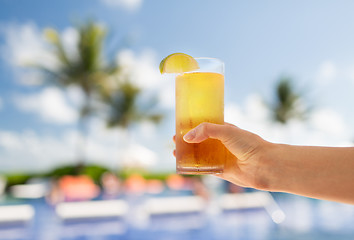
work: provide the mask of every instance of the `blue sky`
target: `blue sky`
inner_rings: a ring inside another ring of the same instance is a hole
[[[184,52],[194,56],[218,57],[226,64],[226,91],[225,112],[226,120],[253,131],[270,140],[300,144],[347,145],[354,139],[354,113],[352,109],[354,82],[354,1],[224,1],[198,0],[194,1],[98,0],[55,1],[33,0],[0,0],[0,167],[3,171],[45,169],[61,163],[67,163],[75,158],[74,138],[78,134],[75,129],[75,100],[81,96],[75,89],[64,91],[47,86],[24,84],[22,80],[30,77],[17,64],[22,52],[37,54],[31,40],[40,39],[43,28],[53,27],[70,37],[70,27],[77,21],[93,18],[108,27],[110,31],[107,52],[111,54],[118,50],[122,60],[134,65],[133,70],[143,87],[161,96],[161,107],[168,115],[162,125],[156,127],[146,124],[134,129],[134,142],[151,150],[157,155],[154,168],[173,169],[175,163],[171,153],[171,137],[174,131],[173,114],[173,102],[167,103],[163,92],[173,94],[173,83],[164,83],[158,74],[158,62],[172,52]],[[293,122],[288,126],[269,125],[269,114],[261,103],[264,98],[271,102],[275,81],[282,75],[293,77],[297,87],[306,93],[305,103],[313,104],[315,111],[306,123]],[[118,147],[126,136],[118,130],[107,132],[97,120],[92,126],[91,136],[93,140],[89,156],[110,166],[116,166],[121,152]],[[59,104],[54,110],[42,102]],[[108,159],[104,152],[117,157]],[[59,156],[55,152],[67,152]],[[131,40],[127,45],[126,38]]]

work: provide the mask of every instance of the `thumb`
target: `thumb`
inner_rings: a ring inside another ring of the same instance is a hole
[[[183,138],[186,142],[191,143],[199,143],[209,138],[217,139],[224,143],[228,141],[232,136],[232,128],[236,127],[228,124],[226,125],[216,124],[204,122],[193,129],[186,134]]]

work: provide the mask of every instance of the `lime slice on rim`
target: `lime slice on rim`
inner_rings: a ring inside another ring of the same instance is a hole
[[[199,68],[197,61],[192,57],[186,54],[182,53],[173,53],[163,59],[160,64],[159,68],[161,73],[180,73],[187,72],[195,70]]]

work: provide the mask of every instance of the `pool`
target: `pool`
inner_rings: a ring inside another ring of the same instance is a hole
[[[309,239],[313,240],[342,239],[354,239],[354,206],[312,199],[286,194],[272,194],[286,215],[285,221],[280,224],[275,223],[264,208],[223,211],[218,210],[215,206],[215,199],[209,203],[207,211],[191,213],[159,215],[147,218],[141,211],[139,206],[151,196],[141,196],[127,199],[131,207],[128,215],[123,218],[114,218],[85,220],[64,222],[56,214],[54,207],[47,204],[43,198],[16,202],[31,204],[35,210],[35,216],[29,223],[23,224],[0,225],[0,239],[13,240],[27,239],[32,240],[79,240],[83,239],[96,240],[123,239],[140,240],[188,240],[192,239],[215,240],[233,239],[256,240],[276,240]]]

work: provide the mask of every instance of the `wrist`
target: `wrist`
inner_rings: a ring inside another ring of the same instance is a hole
[[[258,177],[256,183],[256,188],[262,190],[269,191],[273,191],[275,192],[280,191],[283,187],[284,181],[285,169],[282,169],[282,156],[281,152],[285,145],[268,142],[265,142],[263,151],[260,151],[259,160],[259,166]]]

